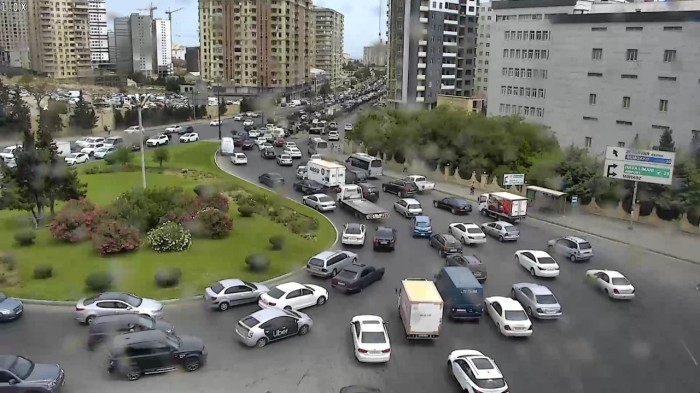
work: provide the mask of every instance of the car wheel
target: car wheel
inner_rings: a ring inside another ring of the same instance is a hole
[[[468,245],[467,242],[466,237],[462,237],[462,244],[464,245]]]
[[[256,343],[256,347],[260,348],[264,347],[267,343],[267,339],[265,338],[260,338]]]
[[[450,211],[452,214],[456,214],[456,209],[452,208],[451,207]]]
[[[501,330],[500,323],[496,323],[496,327],[499,333],[501,333]]]
[[[96,317],[93,315],[89,315],[85,320],[85,324],[90,325],[91,325]]]
[[[571,262],[575,262],[576,260],[576,258],[574,254],[571,254],[569,258]]]
[[[511,289],[511,297],[512,299],[516,299],[516,293],[514,289]]]
[[[606,295],[606,296],[610,297],[610,293],[608,289],[606,288],[605,287],[604,291]]]
[[[199,358],[194,356],[193,356],[186,358],[184,364],[185,369],[189,372],[192,372],[198,370],[201,366],[201,362]]]
[[[504,237],[501,235],[500,234],[498,238],[500,242],[504,242]]]
[[[308,325],[302,325],[300,329],[298,334],[301,335],[306,335],[309,331],[309,329]]]
[[[438,208],[438,204],[435,200],[433,203],[434,208]]]
[[[535,277],[536,276],[535,269],[533,268],[531,268],[530,271],[531,276]]]
[[[448,375],[452,376],[453,375],[453,371],[452,366],[450,361],[447,361],[447,369]]]
[[[229,309],[229,305],[228,302],[223,302],[221,303],[220,303],[218,308],[219,308],[220,311],[225,311]]]
[[[527,309],[527,313],[531,318],[533,315],[532,308],[530,307],[528,307]]]
[[[319,297],[317,301],[317,305],[324,305],[326,301],[326,298],[324,296],[320,296],[322,297]]]
[[[338,273],[339,272],[335,269],[331,272],[332,276],[336,276]]]
[[[133,367],[128,370],[126,374],[126,378],[130,381],[135,381],[141,378],[142,374],[141,370],[139,368]]]

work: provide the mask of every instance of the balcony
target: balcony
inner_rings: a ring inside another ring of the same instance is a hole
[[[428,43],[427,40],[419,40],[418,43],[419,46],[427,46]]]
[[[423,58],[427,57],[427,53],[425,52],[418,52],[418,56],[419,58]]]
[[[424,74],[418,74],[417,76],[417,80],[424,80],[426,79],[426,75]]]
[[[456,64],[452,63],[442,63],[442,68],[448,68],[452,69],[456,68]]]
[[[456,78],[456,75],[452,74],[444,74],[440,77],[444,80],[452,80]]]
[[[427,64],[425,63],[418,63],[417,68],[420,69],[425,69],[427,68]]]
[[[443,33],[444,35],[451,36],[457,36],[459,32],[455,31],[444,30]]]
[[[416,98],[416,102],[423,103],[425,101],[425,97],[423,96],[417,96]]]
[[[445,19],[444,20],[444,24],[449,25],[458,25],[459,22],[457,20]]]
[[[425,5],[421,5],[419,8],[420,11],[426,11],[424,12],[430,11],[430,10],[429,6]]]
[[[454,90],[456,88],[455,85],[449,85],[441,84],[441,90]]]
[[[455,47],[457,46],[457,42],[455,41],[443,41],[443,44],[444,46]]]
[[[448,52],[443,52],[443,58],[456,58],[457,54],[456,53]]]
[[[419,85],[416,87],[416,91],[420,92],[424,92],[426,88],[425,87],[424,85]]]
[[[428,21],[428,18],[422,17],[420,19],[419,17],[419,22],[422,23],[428,23],[429,19]]]

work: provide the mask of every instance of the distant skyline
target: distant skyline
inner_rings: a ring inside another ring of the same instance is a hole
[[[381,6],[381,23],[382,39],[386,42],[386,0],[318,0],[314,1],[315,6],[330,8],[342,13],[345,17],[344,52],[351,54],[353,58],[361,59],[363,55],[363,47],[368,46],[377,42],[380,26],[379,22]],[[167,18],[165,12],[169,9],[174,10],[183,9],[173,14],[173,43],[188,46],[198,46],[198,0],[154,0],[150,3],[157,8],[154,12],[154,17]],[[137,10],[149,7],[149,3],[141,3],[137,6],[134,2],[119,0],[106,0],[109,21],[109,29],[113,28],[112,20],[116,17],[127,16],[133,13],[139,13],[148,14],[147,10]]]

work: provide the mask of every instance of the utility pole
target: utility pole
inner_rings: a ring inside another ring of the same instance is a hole
[[[221,103],[221,91],[222,85],[221,80],[220,78],[218,82],[217,93],[217,109],[216,107],[218,118],[218,139],[221,140],[222,138],[222,134],[221,113],[221,109],[220,111]]]

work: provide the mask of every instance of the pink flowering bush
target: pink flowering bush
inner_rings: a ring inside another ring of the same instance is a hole
[[[103,255],[110,255],[137,250],[141,245],[141,235],[138,229],[123,222],[111,219],[107,219],[102,221],[99,225],[94,228],[92,235],[93,244],[98,252]]]
[[[189,226],[191,232],[197,236],[212,239],[221,239],[227,236],[233,228],[233,221],[229,214],[214,208],[207,208],[197,213],[194,221]]]
[[[71,200],[66,205],[54,218],[49,226],[49,231],[54,239],[70,243],[78,243],[90,239],[90,233],[92,228],[102,219],[106,216],[107,212],[96,210],[95,205],[84,199],[79,200]]]
[[[199,195],[197,198],[197,210],[203,210],[209,208],[216,209],[221,211],[225,213],[229,212],[230,207],[229,203],[229,199],[223,194],[219,192],[215,192],[217,193]]]

